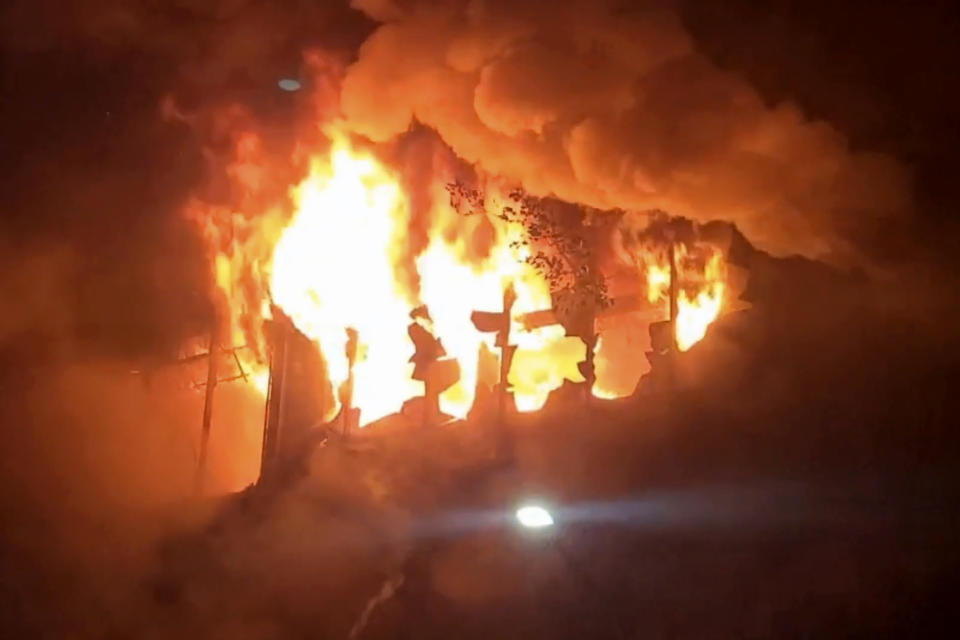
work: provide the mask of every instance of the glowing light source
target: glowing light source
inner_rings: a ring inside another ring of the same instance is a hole
[[[537,529],[552,526],[554,522],[552,515],[544,507],[536,505],[526,505],[517,509],[516,514],[517,521],[524,527]]]
[[[278,87],[283,90],[289,92],[294,92],[298,91],[302,87],[301,83],[297,80],[293,78],[281,78],[278,82]]]

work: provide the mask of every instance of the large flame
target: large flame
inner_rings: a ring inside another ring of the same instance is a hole
[[[592,391],[596,397],[610,399],[632,394],[641,375],[649,371],[650,365],[644,358],[636,357],[645,347],[647,328],[650,322],[670,319],[671,259],[674,263],[677,304],[674,332],[677,349],[685,352],[705,337],[708,328],[723,311],[727,295],[727,271],[723,250],[702,240],[689,243],[644,241],[626,241],[621,235],[616,250],[623,266],[628,267],[644,286],[639,294],[651,307],[638,313],[604,317],[598,323],[599,338],[596,348],[596,381]]]
[[[353,405],[361,409],[361,421],[368,422],[400,410],[404,401],[422,392],[423,385],[411,379],[413,345],[406,331],[413,306],[394,278],[396,247],[407,229],[408,207],[397,181],[371,156],[355,152],[342,140],[337,140],[328,158],[316,159],[307,178],[293,192],[297,212],[275,245],[270,278],[270,293],[274,303],[286,313],[300,331],[320,345],[331,382],[338,388],[346,382],[351,371],[347,355],[348,328],[358,333],[359,347],[354,366]]]
[[[706,262],[702,280],[693,288],[693,294],[690,287],[682,287],[678,297],[678,310],[675,326],[677,345],[681,351],[685,351],[704,338],[708,327],[719,315],[722,307],[726,288],[723,257],[719,251],[714,250]]]
[[[517,226],[486,217],[466,218],[439,204],[429,246],[415,261],[420,290],[409,290],[397,276],[410,220],[409,202],[396,175],[370,153],[353,148],[345,137],[336,136],[330,152],[314,159],[308,176],[290,192],[296,211],[275,242],[268,266],[268,299],[290,318],[299,331],[319,345],[333,388],[342,388],[352,373],[352,405],[360,410],[361,426],[400,410],[406,400],[423,394],[423,383],[412,379],[414,347],[407,331],[413,309],[423,304],[430,310],[432,331],[459,366],[460,379],[441,395],[441,409],[452,416],[464,418],[474,403],[481,349],[496,353],[493,335],[480,333],[470,320],[474,310],[500,311],[504,288],[511,284],[517,293],[516,314],[550,307],[550,286],[525,260],[525,255],[511,241],[524,231]],[[565,378],[581,379],[575,365],[583,357],[584,347],[555,326],[527,331],[515,323],[511,331],[517,351],[509,377],[518,410],[536,410]],[[490,226],[495,240],[484,256],[472,256],[466,244],[477,223]],[[357,331],[358,351],[353,364],[347,358],[347,329]],[[219,286],[226,289],[230,263],[222,254],[217,260]]]
[[[676,244],[672,255],[678,276],[677,315],[674,325],[675,335],[678,349],[685,352],[705,337],[708,326],[720,315],[725,291],[725,265],[722,252],[709,245],[699,246],[700,252],[707,254],[699,261],[692,260],[684,244]],[[646,261],[647,298],[652,303],[661,303],[668,306],[670,293],[670,252],[647,253]]]
[[[321,352],[335,401],[326,418],[335,416],[349,386],[352,406],[360,410],[360,426],[400,411],[407,400],[424,394],[424,382],[412,379],[415,347],[408,332],[413,310],[424,305],[430,314],[429,328],[459,368],[459,380],[440,395],[441,411],[462,419],[473,406],[478,386],[498,383],[483,362],[500,357],[492,334],[479,332],[470,318],[475,310],[501,312],[506,287],[516,292],[510,336],[517,349],[507,379],[519,411],[537,411],[563,382],[584,380],[576,365],[586,357],[586,345],[557,324],[527,329],[520,316],[551,308],[550,283],[526,260],[525,229],[492,213],[464,217],[452,209],[439,179],[436,183],[426,248],[409,257],[411,202],[397,173],[368,151],[354,146],[346,136],[332,132],[330,149],[312,156],[306,176],[288,192],[293,211],[280,204],[242,213],[194,201],[189,209],[201,223],[213,254],[214,275],[229,322],[229,339],[249,346],[244,364],[260,389],[266,388],[264,324],[276,306]],[[701,339],[721,310],[724,292],[723,254],[716,250],[698,266],[680,248],[677,257],[681,278],[675,327],[678,346],[684,351]],[[615,334],[602,335],[597,350],[598,375],[594,395],[615,398],[630,393],[632,386],[617,382],[614,359],[635,361],[643,355],[623,349]],[[650,254],[636,266],[651,304],[665,303],[670,293],[670,267],[661,254]],[[237,145],[239,168],[231,174],[252,194],[262,187],[261,173],[254,170],[256,145],[245,135]],[[348,357],[348,334],[355,331],[357,347],[353,358]],[[480,248],[474,245],[476,236],[486,237]],[[413,268],[416,278],[400,277]]]

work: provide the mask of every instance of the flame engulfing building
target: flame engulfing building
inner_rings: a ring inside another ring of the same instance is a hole
[[[628,278],[617,296],[605,295],[600,301],[571,308],[555,303],[553,307],[520,313],[514,312],[517,296],[512,283],[505,286],[499,311],[473,310],[469,319],[478,336],[489,336],[478,343],[470,416],[485,415],[487,424],[502,427],[508,413],[525,408],[517,396],[513,373],[518,335],[554,326],[585,347],[574,364],[579,377],[567,380],[581,390],[580,399],[624,397],[633,393],[645,367],[627,383],[615,380],[617,370],[609,365],[624,360],[639,362],[643,349],[601,353],[601,336],[637,344],[649,333],[647,360],[657,371],[650,388],[660,389],[673,386],[673,355],[686,350],[705,336],[706,326],[722,312],[742,309],[745,305],[723,300],[724,291],[742,291],[745,273],[725,261],[732,235],[729,226],[715,226],[702,234],[687,223],[659,217],[660,226],[672,227],[665,242],[648,232],[654,242],[666,246],[667,265],[661,278],[659,262],[641,277]],[[276,478],[301,466],[310,442],[329,436],[346,437],[361,424],[362,406],[357,406],[354,391],[356,373],[369,347],[359,332],[348,326],[343,347],[348,371],[342,385],[334,384],[323,352],[279,310],[267,327],[270,357],[269,383],[267,390],[261,480]],[[442,396],[464,382],[459,360],[448,353],[435,333],[436,326],[426,304],[410,311],[406,329],[413,348],[408,379],[422,383],[421,393],[408,397],[396,411],[381,417],[377,422],[399,422],[409,425],[434,425],[468,416],[444,413]],[[609,380],[626,388],[627,392],[602,392]],[[681,311],[704,314],[702,327]],[[598,377],[597,363],[606,368]]]
[[[393,416],[419,423],[466,418],[484,408],[478,399],[493,397],[496,411],[532,412],[543,407],[551,393],[568,383],[582,386],[584,396],[629,397],[646,371],[647,325],[669,319],[671,346],[684,351],[703,338],[710,323],[725,309],[729,311],[743,282],[727,260],[730,226],[701,226],[657,212],[606,212],[533,196],[476,173],[459,182],[448,158],[436,164],[398,160],[333,128],[325,132],[329,144],[311,153],[302,178],[281,196],[263,189],[271,166],[254,134],[238,137],[233,178],[249,197],[240,210],[194,200],[187,209],[208,240],[226,335],[231,343],[249,345],[245,365],[268,400],[263,468],[297,450],[318,424],[333,425],[341,434]]]
[[[583,384],[587,395],[605,398],[629,397],[650,365],[642,355],[654,341],[651,358],[693,347],[718,315],[734,307],[739,278],[707,220],[731,220],[765,251],[850,258],[857,221],[893,220],[907,206],[905,173],[891,159],[851,149],[842,135],[788,103],[772,105],[747,83],[704,58],[676,11],[658,5],[624,12],[617,3],[577,2],[563,9],[541,1],[524,7],[471,2],[353,3],[372,20],[362,46],[343,56],[321,48],[306,52],[299,70],[270,89],[288,107],[281,125],[251,107],[217,101],[192,112],[169,97],[162,113],[193,128],[202,141],[211,179],[185,208],[205,237],[228,342],[252,346],[247,363],[264,394],[271,350],[277,383],[277,347],[268,348],[268,324],[288,324],[318,356],[319,422],[362,427],[424,404],[416,420],[467,419],[483,395],[498,384],[516,411],[537,411],[562,385]],[[506,328],[486,332],[474,322],[474,312],[500,314]],[[509,311],[503,305],[507,290],[516,294]],[[659,209],[698,223],[671,220]]]

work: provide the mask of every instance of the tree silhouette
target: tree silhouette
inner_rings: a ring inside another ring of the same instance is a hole
[[[528,248],[526,262],[533,266],[549,283],[554,310],[569,332],[592,340],[592,314],[610,305],[605,279],[597,267],[597,244],[595,228],[587,222],[597,212],[580,206],[549,198],[537,198],[520,189],[515,189],[509,193],[506,203],[493,215],[506,222],[520,224],[526,232],[520,240],[513,240],[511,247],[518,249],[523,247]],[[457,182],[448,185],[451,205],[464,216],[486,212],[486,201],[483,193]],[[586,315],[591,321],[589,329],[578,327]]]

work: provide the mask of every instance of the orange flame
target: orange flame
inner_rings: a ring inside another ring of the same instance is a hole
[[[441,411],[462,419],[473,406],[478,383],[495,384],[481,364],[482,351],[498,354],[493,335],[479,332],[470,318],[474,310],[501,311],[503,291],[511,285],[518,296],[512,310],[511,343],[517,347],[508,378],[518,411],[537,411],[564,381],[584,381],[577,365],[586,355],[586,345],[557,324],[529,329],[518,319],[525,314],[551,308],[550,284],[526,259],[523,227],[492,214],[463,216],[452,209],[439,180],[435,186],[427,246],[412,259],[408,255],[411,203],[397,174],[370,152],[358,148],[345,136],[332,131],[330,150],[312,157],[306,176],[288,192],[293,213],[285,203],[256,207],[264,173],[258,169],[256,138],[245,134],[236,139],[237,164],[229,173],[243,190],[242,213],[196,201],[190,204],[189,214],[200,222],[213,258],[215,280],[233,344],[245,343],[251,348],[243,363],[259,389],[266,389],[264,322],[270,319],[272,305],[281,310],[303,335],[315,342],[325,362],[330,384],[339,391],[352,376],[352,405],[359,410],[361,426],[400,411],[406,401],[424,393],[424,383],[412,379],[414,346],[408,332],[412,310],[425,304],[431,318],[430,328],[459,367],[460,379],[440,395]],[[682,278],[676,326],[678,346],[684,351],[704,337],[707,327],[720,313],[724,291],[723,253],[715,251],[699,267],[678,249],[678,264]],[[646,296],[651,303],[663,303],[669,293],[669,265],[651,253],[636,265],[646,280]],[[599,378],[593,392],[602,398],[625,395],[624,385],[608,384]],[[605,358],[638,358],[636,353],[604,353],[605,337],[598,343],[598,367],[603,370]],[[348,329],[357,333],[358,349],[353,364],[347,357]],[[482,251],[470,244],[478,234],[489,239]],[[328,419],[340,410],[337,392]],[[417,278],[402,278],[399,274],[413,268]]]
[[[697,247],[707,254],[702,267],[688,260],[689,252],[683,244],[674,246],[674,256],[679,280],[675,331],[677,346],[680,351],[687,351],[704,337],[708,327],[719,315],[722,308],[725,290],[725,265],[722,252],[708,245]],[[665,252],[646,254],[647,299],[652,303],[659,302],[669,304],[670,286],[670,272],[669,257],[664,257]]]
[[[414,348],[406,330],[413,305],[395,281],[395,245],[407,226],[408,209],[398,182],[370,155],[354,152],[343,139],[336,140],[328,159],[315,159],[309,175],[292,191],[297,212],[274,246],[269,288],[274,303],[290,317],[296,327],[319,345],[326,362],[331,383],[340,388],[350,374],[346,351],[347,328],[357,330],[360,347],[354,369],[353,405],[361,409],[361,420],[365,423],[400,410],[404,401],[423,392],[423,385],[411,379]]]

